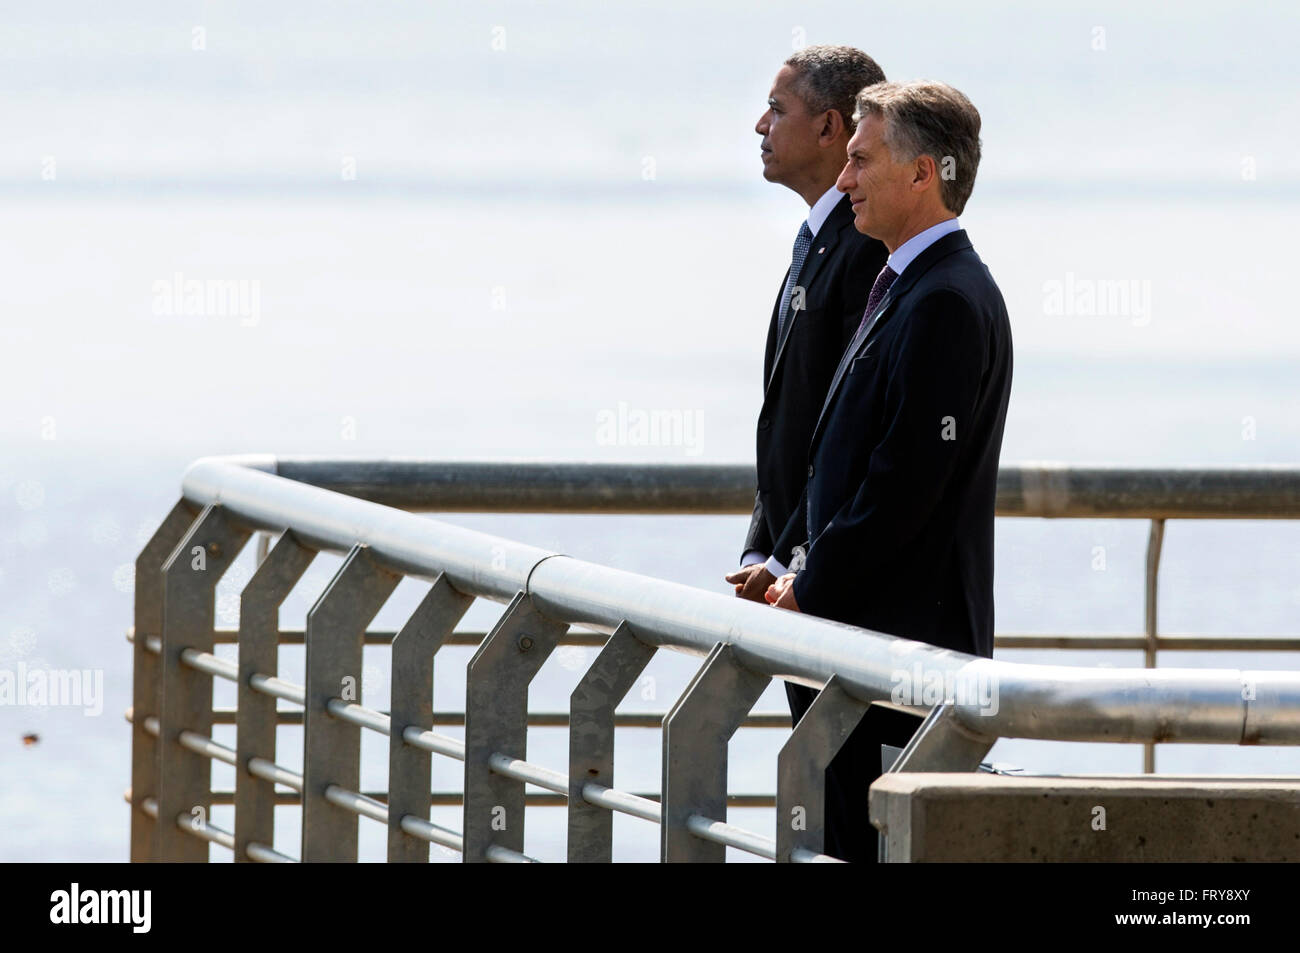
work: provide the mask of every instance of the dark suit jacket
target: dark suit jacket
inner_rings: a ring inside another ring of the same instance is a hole
[[[757,425],[757,491],[752,520],[742,553],[757,549],[789,567],[792,547],[807,540],[806,518],[801,503],[806,476],[806,456],[813,428],[838,361],[861,320],[870,290],[888,255],[882,243],[856,231],[849,199],[845,195],[835,206],[815,236],[797,282],[805,290],[804,309],[795,311],[793,295],[783,335],[778,341],[778,311],[788,272],[781,280],[770,321],[764,363],[764,398]]]
[[[806,501],[810,549],[794,584],[794,597],[803,612],[990,658],[993,645],[993,531],[998,462],[1012,378],[1012,340],[1002,295],[962,229],[938,240],[907,266],[876,310],[876,320],[853,339],[837,369],[813,435],[808,459]]]

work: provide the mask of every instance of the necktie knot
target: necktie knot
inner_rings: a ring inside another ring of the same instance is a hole
[[[858,328],[860,332],[883,299],[898,276],[887,263],[882,269],[872,286],[862,320]]]

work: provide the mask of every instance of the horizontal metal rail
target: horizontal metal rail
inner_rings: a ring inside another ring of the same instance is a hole
[[[658,792],[615,792],[622,799],[633,799],[655,805],[656,813],[651,817],[638,810],[628,808],[626,800],[620,800],[619,806],[611,806],[611,799],[587,799],[589,803],[597,804],[610,810],[647,820],[658,822]],[[774,794],[728,793],[726,801],[727,808],[754,809],[775,807],[776,799]],[[547,792],[527,791],[525,804],[530,807],[563,808],[569,803],[565,795]],[[463,807],[463,791],[433,791],[430,796],[430,807]],[[278,806],[301,805],[300,786],[293,791],[276,791],[272,801]],[[227,789],[213,789],[210,793],[209,803],[215,806],[228,806],[235,803],[235,791]],[[262,760],[263,773],[249,769],[254,776],[279,784],[287,784],[281,777],[271,777],[265,770],[266,762]],[[367,790],[358,793],[384,804],[387,791]],[[282,773],[288,769],[278,766]]]
[[[280,467],[272,457],[256,464],[207,457],[191,465],[182,481],[185,498],[197,505],[217,504],[250,528],[278,532],[290,527],[308,546],[344,553],[360,543],[392,571],[430,580],[442,572],[460,592],[505,603],[522,590],[543,615],[609,633],[625,621],[645,643],[703,657],[718,643],[730,644],[743,665],[759,673],[820,688],[834,673],[849,694],[865,703],[891,697],[897,684],[892,674],[918,667],[960,684],[991,683],[999,686],[998,711],[958,700],[951,706],[958,724],[975,735],[1069,741],[1300,744],[1300,673],[1193,669],[1085,669],[982,659],[712,593],[583,561],[369,502],[366,480],[374,479],[375,492],[406,474],[426,475],[426,467],[388,469],[357,465],[346,497],[310,484],[310,464],[284,462],[289,479],[268,471]],[[1095,470],[1041,466],[1004,468],[1015,515],[1090,516],[1150,515],[1251,518],[1300,515],[1300,472],[1295,468],[1240,470]],[[341,463],[321,464],[332,474],[327,486],[344,474]]]
[[[1046,649],[1110,651],[1123,650],[1143,651],[1151,642],[1144,634],[1073,633],[1067,634],[1024,633],[1000,633],[995,636],[995,649],[1014,650]],[[1300,651],[1300,636],[1283,634],[1257,635],[1166,633],[1157,634],[1156,645],[1160,651],[1199,651],[1264,652]],[[587,632],[571,633],[560,640],[559,645],[570,646],[602,647],[608,639],[607,634]],[[478,647],[487,633],[478,632],[457,632],[447,639],[443,646]],[[365,645],[390,645],[394,632],[381,630],[366,630]],[[303,630],[281,630],[280,645],[303,645]],[[237,644],[238,629],[216,629],[214,642],[218,644]],[[156,654],[160,651],[160,641],[152,636],[148,649]],[[133,631],[128,627],[126,640],[133,641]]]
[[[840,859],[822,854],[803,848],[796,848],[791,851],[791,861],[795,863],[844,863]]]
[[[463,839],[460,834],[432,823],[424,819],[405,814],[400,820],[400,827],[404,832],[413,836],[448,848],[459,852],[463,850]]]
[[[751,465],[452,462],[403,459],[373,461],[286,456],[251,456],[238,458],[208,458],[217,462],[235,459],[293,481],[406,510],[440,512],[750,514],[754,504],[756,469]],[[1000,467],[995,511],[1000,516],[1096,518],[1148,518],[1266,519],[1300,517],[1300,467],[1289,465],[1144,468],[1040,461]]]
[[[602,807],[613,812],[618,812],[656,823],[661,823],[661,806],[657,801],[646,795],[637,795],[619,791],[593,782],[583,784],[582,793],[584,800],[596,806]]]
[[[261,758],[254,757],[249,760],[247,770],[254,776],[290,788],[300,796],[304,782],[301,773],[294,771]],[[225,792],[229,799],[226,803],[233,803],[233,792]],[[296,796],[284,803],[296,803],[300,801],[300,797]],[[219,799],[214,799],[214,803],[224,803]],[[213,792],[214,796],[219,793]]]
[[[559,806],[567,803],[568,778],[561,773],[502,755],[490,759],[493,771],[556,792],[555,796],[531,795],[528,804],[540,806]],[[656,823],[660,821],[660,808],[654,793],[633,794],[587,781],[583,788],[583,796],[589,803]],[[403,736],[407,743],[459,760],[464,760],[464,743],[455,739],[408,727]],[[249,773],[301,793],[302,774],[259,758],[253,758],[248,765]],[[234,750],[188,730],[182,734],[182,742],[189,750],[234,765],[236,761]],[[775,807],[775,796],[763,794],[728,794],[728,807]],[[461,805],[464,797],[459,791],[432,794],[431,806]],[[214,804],[233,804],[233,791],[212,791]],[[276,803],[297,804],[301,798],[281,793]],[[147,719],[146,729],[157,738],[158,732],[157,718]],[[379,803],[383,802],[384,792],[365,792],[364,796]],[[126,721],[132,722],[133,712],[127,708]]]
[[[211,653],[201,652],[191,649],[184,649],[181,654],[181,659],[185,664],[198,671],[233,682],[238,683],[238,669],[235,663],[219,658]]]
[[[232,833],[189,815],[183,813],[176,816],[176,824],[183,831],[202,840],[217,844],[233,851],[235,847],[235,841]]]
[[[254,690],[266,695],[298,705],[305,705],[303,686],[294,685],[278,678],[261,674],[254,674],[250,679],[250,685]]]
[[[500,775],[550,790],[566,797],[569,785],[569,778],[562,773],[518,759],[497,753],[490,756],[488,762],[490,769]]]
[[[538,800],[529,803],[554,806],[567,803],[568,779],[561,773],[502,755],[490,759],[494,772],[557,792],[557,796],[538,795]],[[660,822],[660,808],[654,793],[636,794],[613,789],[588,781],[583,788],[583,796],[589,803],[656,823]],[[249,773],[301,793],[303,775],[288,768],[254,757],[248,764]],[[405,740],[426,750],[464,761],[464,743],[436,735],[437,743],[430,743],[427,737],[433,732],[419,732],[412,728],[405,733]],[[206,737],[188,731],[182,733],[182,742],[186,748],[202,755],[234,765],[236,760],[234,751]],[[773,795],[728,794],[728,807],[771,807],[776,803]],[[460,792],[433,793],[431,806],[459,805],[463,797]],[[212,791],[214,804],[233,804],[233,791]],[[159,732],[157,718],[146,719],[146,729],[157,738]],[[283,793],[276,803],[295,804],[301,800],[296,796]],[[363,797],[383,804],[384,792],[364,792]],[[127,709],[126,720],[132,722],[132,709]]]
[[[486,850],[486,857],[489,862],[498,863],[538,863],[535,859],[524,854],[499,845],[490,845]]]
[[[462,741],[427,730],[422,730],[410,725],[403,732],[403,740],[413,747],[432,753],[440,754],[463,761],[465,756],[465,747]]]
[[[299,863],[296,859],[257,842],[253,842],[248,845],[246,852],[250,860],[263,863]]]
[[[233,835],[210,824],[197,822],[193,815],[180,814],[177,818],[177,825],[180,829],[201,839],[234,849]],[[254,842],[248,845],[247,854],[251,860],[267,863],[298,863],[296,859],[277,851],[266,845]],[[148,797],[141,800],[139,807],[148,816],[156,820],[158,812],[157,798]],[[129,804],[134,803],[131,789],[124,791],[124,800]]]
[[[325,790],[325,796],[328,801],[358,815],[386,824],[388,820],[388,810],[386,805],[361,793],[347,790],[337,785],[328,785]]]
[[[689,831],[701,839],[732,847],[772,860],[776,860],[776,841],[771,839],[723,822],[710,819],[697,814],[693,814],[688,817],[686,824]]]

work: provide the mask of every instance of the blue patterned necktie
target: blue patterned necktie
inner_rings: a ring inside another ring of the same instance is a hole
[[[791,266],[782,296],[778,318],[778,341],[783,337],[790,302],[813,239],[813,235],[806,221],[801,226],[794,244]]]
[[[887,263],[882,269],[872,286],[864,314],[857,333],[861,333],[868,320],[882,300],[898,276]]]

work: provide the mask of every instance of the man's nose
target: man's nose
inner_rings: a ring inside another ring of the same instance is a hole
[[[769,127],[769,118],[770,110],[761,115],[755,126],[755,132],[761,135],[767,135]]]
[[[850,174],[850,166],[847,162],[836,182],[836,187],[839,191],[847,193],[854,186],[854,181]]]

